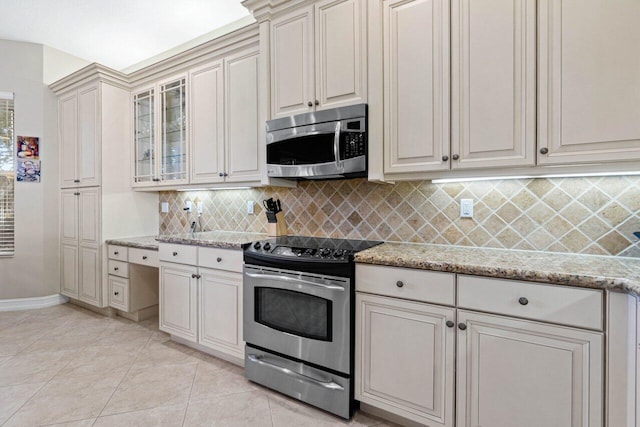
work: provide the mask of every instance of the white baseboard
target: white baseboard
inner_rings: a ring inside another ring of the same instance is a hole
[[[0,312],[7,311],[14,311],[36,309],[44,308],[66,303],[68,302],[68,298],[60,294],[54,294],[47,296],[41,297],[21,298],[0,300]]]

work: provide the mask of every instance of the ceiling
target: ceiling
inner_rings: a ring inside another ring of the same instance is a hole
[[[240,4],[240,0],[0,0],[0,39],[30,42],[43,44],[92,62],[96,62],[114,69],[121,70],[184,44],[249,15],[248,11]]]

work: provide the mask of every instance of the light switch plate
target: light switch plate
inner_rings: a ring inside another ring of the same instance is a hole
[[[461,199],[460,202],[460,217],[463,218],[472,218],[473,216],[473,199]]]
[[[252,215],[254,214],[254,201],[247,201],[247,214]]]
[[[169,211],[169,203],[167,202],[161,202],[160,207],[161,214],[162,213],[168,213]]]

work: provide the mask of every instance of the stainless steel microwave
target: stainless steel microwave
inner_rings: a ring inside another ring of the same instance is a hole
[[[367,128],[367,104],[359,104],[350,106],[303,114],[267,121],[266,138],[267,162],[267,176],[274,177],[296,179],[322,179],[367,177],[367,153],[368,149]]]

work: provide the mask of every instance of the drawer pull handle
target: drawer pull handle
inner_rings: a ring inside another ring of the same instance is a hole
[[[178,254],[178,252],[173,252],[173,256],[177,256]]]
[[[145,255],[141,257],[143,258],[141,259],[146,260],[147,258],[147,256]]]
[[[397,281],[396,284],[397,287],[402,288],[404,285],[405,284],[401,281]]]
[[[446,322],[446,326],[450,328],[452,328],[456,325],[455,324],[454,322],[449,320],[449,321]]]
[[[116,251],[115,250],[114,255],[118,256],[116,255],[119,255],[119,253],[120,252]]]
[[[522,297],[520,298],[519,298],[518,302],[522,305],[524,306],[528,304],[529,302],[527,298],[523,297]]]
[[[118,290],[117,292],[116,290],[114,293],[115,296],[118,296],[119,294]]]
[[[222,258],[220,257],[219,258],[218,256],[217,261],[219,264],[222,260]]]
[[[458,325],[459,329],[464,331],[465,330],[467,329],[467,325],[464,323],[459,323]]]
[[[119,269],[119,267],[114,267],[114,271],[118,271]]]

